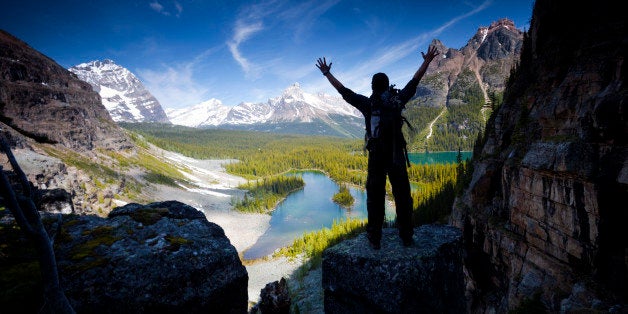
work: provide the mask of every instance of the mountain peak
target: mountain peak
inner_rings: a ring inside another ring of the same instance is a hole
[[[296,100],[304,100],[304,97],[302,89],[301,90],[300,85],[297,81],[293,84],[285,89],[281,97],[282,99],[287,100],[291,99]]]
[[[491,23],[489,27],[479,27],[476,33],[461,50],[468,55],[476,53],[479,58],[485,60],[491,59],[493,60],[503,58],[512,54],[518,55],[521,47],[523,32],[515,27],[514,22],[507,18],[503,18]]]
[[[496,28],[503,27],[507,28],[511,30],[516,29],[515,25],[513,21],[507,18],[502,18],[497,21],[492,22],[488,29],[490,31]]]
[[[99,93],[101,97],[103,105],[106,107],[114,121],[119,122],[160,122],[169,123],[167,116],[157,99],[148,91],[136,76],[127,69],[117,64],[112,59],[105,59],[103,60],[95,60],[72,67],[69,70],[77,75],[80,79],[89,83],[95,91]]]
[[[284,94],[291,94],[298,93],[302,93],[302,91],[299,83],[297,81],[290,86],[284,90]]]

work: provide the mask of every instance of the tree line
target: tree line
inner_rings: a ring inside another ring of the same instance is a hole
[[[289,193],[302,188],[305,184],[302,178],[298,176],[279,175],[279,176],[263,178],[260,180],[250,181],[237,187],[247,191],[243,198],[232,198],[232,204],[236,210],[246,212],[252,212],[267,213],[271,211],[276,207],[277,203],[284,199]]]

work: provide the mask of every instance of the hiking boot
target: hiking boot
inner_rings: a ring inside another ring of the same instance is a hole
[[[402,242],[405,247],[409,247],[413,245],[414,243],[414,241],[412,237],[408,238],[402,238]]]
[[[378,250],[381,248],[380,241],[381,240],[375,240],[374,237],[369,234],[367,234],[367,239],[368,237],[369,244],[374,250]]]

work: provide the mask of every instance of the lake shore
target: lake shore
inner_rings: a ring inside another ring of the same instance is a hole
[[[160,155],[175,165],[192,170],[191,173],[183,172],[188,180],[193,183],[194,187],[184,187],[178,188],[160,185],[151,192],[155,201],[177,200],[203,211],[208,220],[220,226],[242,259],[243,252],[254,245],[270,226],[271,215],[258,213],[244,213],[233,210],[231,203],[232,197],[243,197],[244,191],[237,189],[238,184],[246,183],[246,179],[229,174],[225,171],[224,164],[238,161],[230,160],[199,160],[187,157],[171,152],[159,150]],[[252,261],[243,261],[249,276],[248,291],[249,303],[258,303],[260,291],[268,283],[279,280],[283,277],[289,278],[297,268],[304,262],[300,259],[290,260],[284,257],[269,257]]]

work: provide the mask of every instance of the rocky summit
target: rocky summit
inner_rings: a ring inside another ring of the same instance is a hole
[[[466,308],[464,293],[461,232],[456,228],[442,225],[425,225],[415,229],[414,236],[415,244],[409,248],[403,246],[395,228],[384,228],[380,250],[375,250],[369,246],[365,233],[327,249],[324,253],[322,266],[323,272],[322,278],[325,313],[464,313]]]

